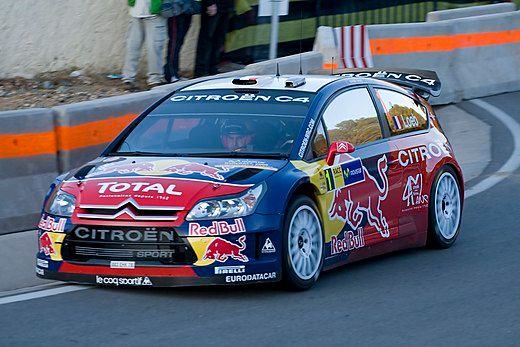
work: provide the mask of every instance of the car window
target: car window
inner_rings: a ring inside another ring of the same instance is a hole
[[[328,146],[326,138],[325,130],[321,121],[320,121],[317,127],[316,132],[311,142],[311,152],[310,150],[305,159],[308,160],[326,155],[328,151]]]
[[[428,127],[427,118],[427,112],[425,107],[417,101],[403,94],[389,90],[383,89],[376,89],[376,94],[383,106],[388,123],[390,127],[391,135],[398,135],[413,131],[425,129]]]
[[[323,115],[323,119],[325,123],[330,142],[339,141],[347,141],[356,146],[371,142],[382,138],[381,129],[376,110],[368,91],[365,87],[352,90],[349,90],[336,97],[327,107]]]
[[[248,115],[248,116],[228,114],[222,115],[217,114],[209,115],[149,114],[123,139],[118,149],[113,154],[124,152],[134,152],[167,155],[173,154],[191,156],[203,155],[208,156],[215,155],[219,156],[233,154],[246,154],[285,155],[289,154],[302,125],[304,117],[300,117],[277,115]]]

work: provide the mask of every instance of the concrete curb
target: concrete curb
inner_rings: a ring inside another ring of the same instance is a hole
[[[34,228],[38,220],[43,198],[50,185],[58,173],[57,166],[56,144],[52,111],[48,109],[34,109],[0,112],[0,137],[2,137],[0,149],[0,206],[0,234],[16,230],[26,230]]]

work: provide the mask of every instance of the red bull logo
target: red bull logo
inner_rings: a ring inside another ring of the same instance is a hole
[[[155,164],[148,162],[141,162],[139,163],[133,163],[120,165],[108,166],[101,166],[98,170],[97,174],[103,174],[116,172],[122,174],[134,173],[138,172],[147,171],[153,171],[155,168]]]
[[[67,220],[64,218],[58,218],[57,222],[53,217],[49,216],[46,217],[42,216],[39,222],[38,227],[39,228],[46,231],[59,232],[64,232],[65,226]]]
[[[364,237],[363,232],[363,228],[359,228],[356,236],[353,231],[345,231],[343,239],[338,239],[337,235],[331,237],[331,255],[334,255],[350,251],[364,247],[365,245]]]
[[[231,224],[225,221],[213,221],[211,226],[202,226],[198,223],[189,223],[189,236],[212,236],[242,233],[246,231],[244,222],[242,218],[239,218],[234,220],[236,222]]]
[[[348,223],[352,229],[357,230],[363,218],[362,212],[366,212],[369,224],[374,227],[380,233],[382,237],[389,237],[388,225],[385,217],[384,217],[380,208],[380,203],[386,199],[388,191],[388,179],[386,173],[388,166],[386,156],[382,156],[378,161],[378,171],[382,181],[382,186],[380,187],[376,179],[370,175],[365,166],[362,166],[363,171],[366,178],[362,184],[355,184],[341,188],[335,190],[332,204],[329,210],[329,217],[332,219],[338,219]]]
[[[246,238],[245,235],[238,238],[239,245],[233,243],[227,240],[220,238],[215,238],[208,246],[202,260],[207,260],[212,259],[221,262],[226,262],[230,258],[244,262],[248,262],[249,258],[241,253],[246,247],[245,240]]]
[[[47,256],[56,254],[56,251],[55,251],[53,242],[48,233],[44,233],[40,236],[39,241],[39,250]]]
[[[223,176],[218,173],[228,171],[225,168],[221,170],[215,168],[210,166],[198,163],[190,162],[191,163],[180,164],[171,166],[163,170],[170,172],[174,174],[185,175],[189,175],[197,173],[197,174],[217,180],[224,180]]]

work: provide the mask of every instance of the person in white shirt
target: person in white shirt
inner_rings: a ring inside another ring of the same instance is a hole
[[[163,68],[163,50],[167,32],[166,25],[167,21],[165,17],[160,16],[161,0],[128,0],[130,14],[131,18],[127,35],[127,50],[122,75],[123,75],[122,82],[130,89],[134,89],[141,50],[144,40],[146,43],[148,67],[147,82],[149,86],[155,86],[164,83]]]

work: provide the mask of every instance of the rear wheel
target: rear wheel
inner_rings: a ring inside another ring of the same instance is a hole
[[[287,287],[294,290],[306,290],[313,286],[317,280],[321,271],[323,264],[323,237],[322,226],[315,203],[308,196],[297,196],[290,205],[285,218],[283,233],[283,280]]]
[[[460,188],[455,172],[450,166],[444,166],[437,174],[431,189],[429,208],[429,220],[428,241],[430,245],[439,248],[448,248],[454,243],[459,233],[460,227],[462,206]]]

